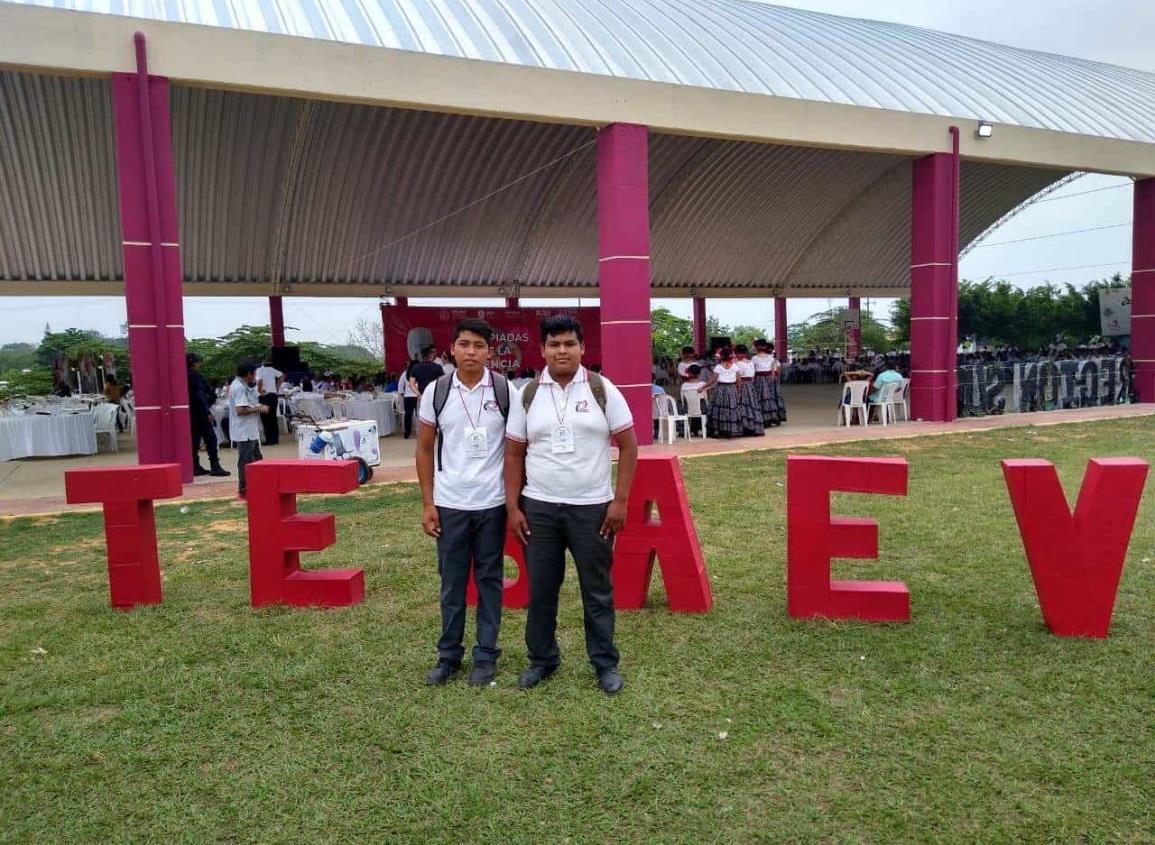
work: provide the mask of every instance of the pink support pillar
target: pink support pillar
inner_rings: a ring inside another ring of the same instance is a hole
[[[284,327],[283,304],[281,296],[269,296],[270,322],[272,346],[277,347],[283,347],[285,344]]]
[[[519,297],[505,297],[505,308],[518,308],[520,305],[519,301]]]
[[[696,296],[693,300],[693,344],[696,351],[701,352],[707,349],[708,342],[707,331],[707,320],[706,301],[704,297]]]
[[[1133,250],[1131,285],[1132,289],[1132,305],[1131,350],[1135,363],[1136,388],[1140,402],[1155,402],[1155,177],[1135,181],[1134,190]]]
[[[632,410],[638,442],[645,445],[652,442],[650,275],[648,200],[648,131],[645,126],[617,123],[600,129],[597,139],[597,171],[602,360],[608,363],[607,374],[620,389]]]
[[[188,404],[182,297],[182,275],[172,150],[168,79],[148,75],[144,35],[135,34],[137,73],[112,75],[112,84],[124,271],[133,389],[135,399],[138,464],[179,464],[184,483],[192,482],[191,435]]]
[[[957,160],[950,154],[933,154],[913,161],[911,296],[911,410],[915,419],[944,423],[954,419],[956,412],[955,364],[957,343],[957,207],[958,203]]]
[[[787,297],[776,297],[774,301],[774,308],[775,354],[778,360],[783,363],[788,363],[787,305]]]
[[[848,358],[852,360],[858,356],[861,343],[861,327],[850,330],[848,338],[847,349]],[[858,311],[861,319],[861,306],[859,297],[848,297],[848,308],[853,311]]]

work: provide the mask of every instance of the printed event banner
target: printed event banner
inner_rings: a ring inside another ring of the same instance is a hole
[[[600,331],[600,309],[596,307],[570,308],[452,308],[390,305],[382,309],[386,368],[392,371],[398,370],[419,354],[421,347],[434,344],[440,352],[451,348],[452,332],[457,323],[466,318],[482,318],[495,328],[494,349],[495,366],[502,372],[530,368],[540,372],[544,365],[540,350],[539,323],[543,318],[559,314],[570,314],[580,321],[583,329],[586,351],[582,362],[586,365],[601,364]]]
[[[1000,364],[977,364],[956,368],[958,411],[964,415],[986,415],[994,411],[1023,412],[1090,406],[1120,404],[1129,395],[1131,374],[1125,369],[1122,357],[1104,357],[1095,359],[1049,361],[1008,365]]]

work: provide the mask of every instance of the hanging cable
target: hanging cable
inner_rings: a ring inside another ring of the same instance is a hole
[[[1132,222],[1126,222],[1095,227],[1053,233],[995,242],[975,244],[969,248],[973,249],[1013,244],[1057,237],[1061,236],[1085,233],[1132,226]]]

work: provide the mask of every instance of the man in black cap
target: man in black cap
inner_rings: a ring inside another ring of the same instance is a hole
[[[192,438],[192,448],[194,471],[195,476],[210,475],[220,477],[231,476],[230,472],[224,469],[219,462],[218,443],[215,431],[215,421],[211,411],[215,395],[204,376],[200,373],[201,357],[195,353],[187,353],[186,358],[188,380],[189,408]],[[199,458],[200,443],[203,439],[209,457],[210,469],[206,470],[200,465]]]

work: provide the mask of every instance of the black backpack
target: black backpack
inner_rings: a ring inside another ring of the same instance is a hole
[[[433,386],[433,409],[437,435],[436,458],[438,471],[443,471],[442,456],[443,435],[439,422],[440,415],[448,399],[453,373],[438,378]],[[491,372],[491,384],[498,407],[504,421],[508,419],[510,403],[510,393],[509,384],[504,376]]]
[[[607,398],[604,381],[599,373],[587,371],[588,381],[591,393],[604,416],[606,412]],[[541,382],[539,377],[527,384],[522,392],[521,397],[523,408],[527,413],[535,397]]]

